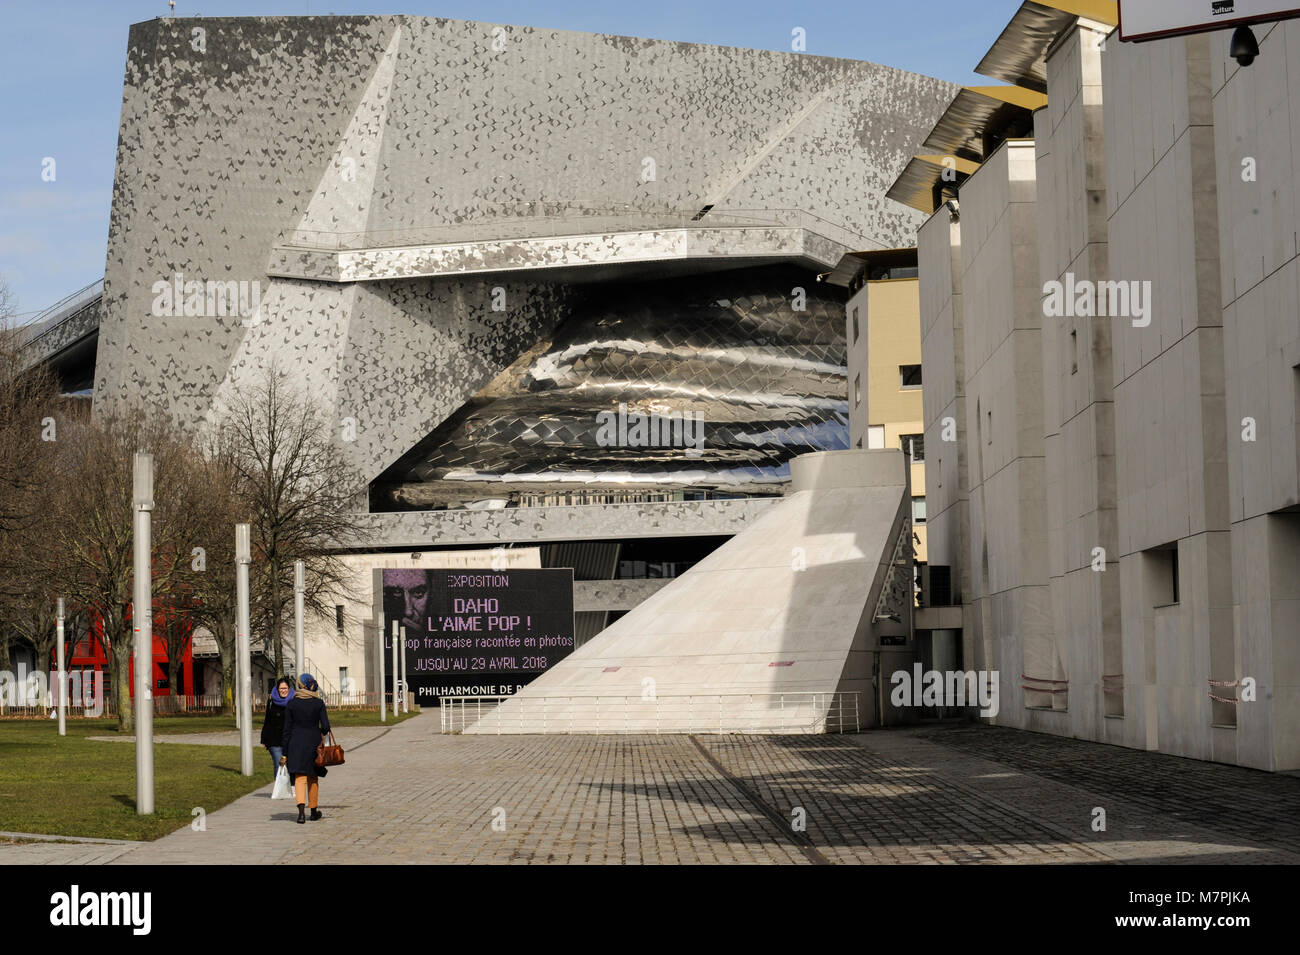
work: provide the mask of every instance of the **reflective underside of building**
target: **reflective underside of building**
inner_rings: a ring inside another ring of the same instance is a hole
[[[789,479],[788,461],[799,453],[848,447],[843,306],[837,290],[815,282],[806,271],[786,266],[744,269],[647,283],[589,286],[573,307],[574,315],[534,345],[374,483],[371,509],[442,507],[486,498],[521,503],[563,500],[672,499],[680,494],[773,494]]]

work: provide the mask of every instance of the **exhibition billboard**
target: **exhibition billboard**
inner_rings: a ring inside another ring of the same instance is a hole
[[[1140,42],[1194,33],[1214,31],[1246,25],[1300,17],[1300,0],[1119,0],[1119,37],[1123,41]]]
[[[385,664],[390,670],[392,621],[405,628],[407,677],[415,702],[430,706],[443,697],[510,695],[568,655],[574,648],[573,569],[526,569],[404,568],[376,570],[385,628]],[[392,674],[387,674],[387,685],[391,688]]]

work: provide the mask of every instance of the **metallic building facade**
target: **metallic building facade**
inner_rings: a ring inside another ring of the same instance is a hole
[[[920,216],[883,198],[911,143],[930,125],[954,89],[941,81],[864,62],[417,17],[160,18],[133,26],[130,34],[95,382],[96,402],[152,402],[193,428],[219,417],[224,402],[275,367],[309,392],[323,412],[355,433],[339,447],[365,485],[405,485],[587,471],[772,491],[790,454],[802,447],[839,447],[843,413],[842,348],[814,279],[850,247],[895,247],[911,236]],[[620,403],[639,410],[656,401],[703,413],[713,457],[692,462],[684,453],[592,455],[589,414]],[[246,314],[179,314],[157,306],[159,284],[239,282],[257,304]],[[665,355],[598,345],[610,320]],[[423,498],[431,506],[473,496],[452,490]],[[794,287],[808,289],[808,311],[795,309]]]
[[[942,81],[861,61],[409,16],[154,19],[130,29],[94,383],[95,405],[149,404],[196,431],[218,422],[229,401],[278,372],[314,403],[339,436],[337,452],[355,471],[369,551],[546,544],[611,547],[604,579],[578,580],[574,600],[592,633],[664,581],[614,579],[620,542],[663,542],[656,559],[672,563],[674,541],[729,537],[761,516],[788,485],[788,461],[800,452],[847,445],[841,292],[816,282],[848,250],[909,245],[922,216],[883,195],[956,88]],[[368,650],[325,647],[311,650],[316,663],[365,672]],[[668,419],[670,440],[632,441],[618,417]],[[212,282],[247,309],[210,308]],[[703,432],[671,438],[687,419]]]
[[[149,404],[196,431],[218,422],[227,404],[274,373],[282,374],[333,426],[339,454],[355,471],[365,550],[403,553],[552,544],[550,560],[591,560],[607,569],[574,585],[581,633],[594,633],[667,581],[617,578],[622,548],[656,547],[652,561],[672,565],[761,518],[788,486],[788,461],[799,452],[847,444],[841,293],[815,281],[849,250],[909,245],[922,216],[883,196],[956,87],[870,62],[419,17],[368,17],[159,18],[130,27],[94,378],[95,405]],[[348,648],[335,647],[333,620],[311,647],[316,664],[367,673],[372,632],[348,617]],[[669,421],[668,439],[636,438],[638,416]],[[688,420],[703,430],[672,438]]]

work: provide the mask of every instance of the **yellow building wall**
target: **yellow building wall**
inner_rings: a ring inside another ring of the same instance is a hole
[[[923,435],[922,388],[902,388],[900,365],[921,365],[921,346],[918,278],[903,278],[867,282],[846,304],[846,331],[851,446],[870,448],[870,427],[884,426],[884,448],[899,448],[902,434]],[[911,478],[914,499],[925,495],[925,463],[912,463]],[[914,542],[917,561],[926,562],[926,525],[914,524],[914,531],[920,543]],[[858,334],[855,341],[853,316],[854,308],[858,314]]]

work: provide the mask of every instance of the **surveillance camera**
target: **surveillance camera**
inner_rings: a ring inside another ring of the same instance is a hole
[[[1247,67],[1251,65],[1260,52],[1258,44],[1254,34],[1248,26],[1240,26],[1234,32],[1231,39],[1229,55],[1237,61],[1240,66]]]
[[[952,221],[959,221],[959,203],[957,199],[950,198],[945,201],[944,205],[948,211]]]

